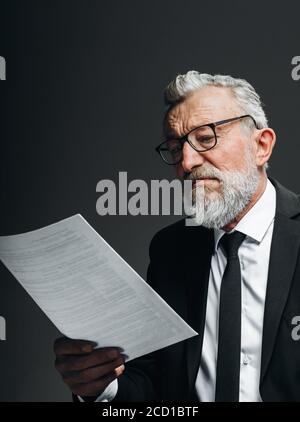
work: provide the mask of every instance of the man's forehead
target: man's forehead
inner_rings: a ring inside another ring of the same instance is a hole
[[[228,88],[216,87],[211,86],[203,88],[188,95],[186,99],[173,107],[171,109],[166,117],[165,124],[165,129],[172,132],[174,131],[183,130],[187,131],[194,126],[212,122],[232,117],[238,112],[236,103],[232,93]]]

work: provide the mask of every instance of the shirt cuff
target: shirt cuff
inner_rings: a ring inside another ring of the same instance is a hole
[[[98,396],[94,402],[110,402],[114,399],[117,394],[118,390],[118,380],[116,379],[110,383],[106,388],[101,395]],[[78,396],[78,398],[80,402],[84,402],[84,398],[83,400],[81,396]]]

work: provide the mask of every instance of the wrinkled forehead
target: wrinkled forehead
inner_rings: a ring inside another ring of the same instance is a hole
[[[164,129],[165,135],[181,136],[193,129],[195,127],[203,124],[210,123],[237,116],[241,111],[237,104],[231,89],[227,88],[211,86],[207,86],[196,91],[190,94],[182,101],[171,108],[165,117],[164,124]]]

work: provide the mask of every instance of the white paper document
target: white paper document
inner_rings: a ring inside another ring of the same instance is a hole
[[[0,237],[0,259],[49,318],[63,334],[70,338],[96,341],[99,347],[122,347],[130,360],[194,336],[198,335],[112,248],[86,221],[81,215],[77,214],[52,225],[23,234]]]

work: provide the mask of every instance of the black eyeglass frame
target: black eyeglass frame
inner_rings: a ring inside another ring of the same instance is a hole
[[[193,129],[186,134],[179,138],[171,138],[180,142],[183,146],[184,142],[188,142],[191,147],[198,152],[205,152],[210,150],[216,146],[217,142],[216,128],[217,126],[232,122],[247,117],[251,118],[256,128],[259,129],[256,121],[251,115],[248,114],[240,116],[231,118],[215,122],[201,125]],[[212,130],[214,134],[215,140],[214,145],[206,149],[202,149],[200,150],[195,147],[188,138],[191,133],[200,128],[205,126],[209,126]],[[168,165],[177,165],[182,160],[182,156],[177,162],[171,163],[165,160],[162,153],[163,150],[168,150],[167,148],[163,149],[160,147],[169,141],[169,138],[158,145],[155,149],[159,154],[163,161]]]

